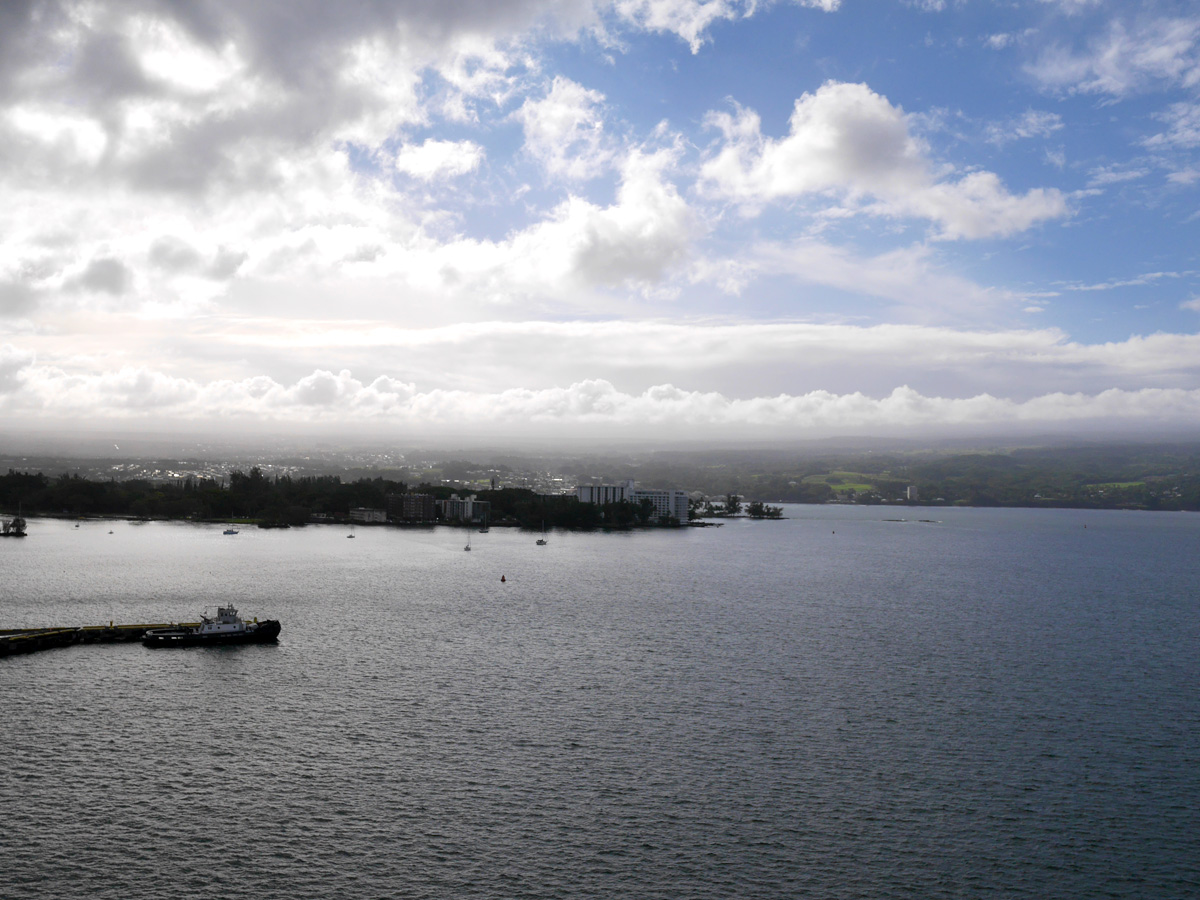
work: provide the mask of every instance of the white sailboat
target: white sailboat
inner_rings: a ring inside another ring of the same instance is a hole
[[[537,540],[536,543],[539,546],[545,546],[548,542],[545,537],[545,524],[543,519],[542,524],[542,537]]]

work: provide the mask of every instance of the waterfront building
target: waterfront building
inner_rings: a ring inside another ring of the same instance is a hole
[[[688,495],[686,491],[671,489],[648,489],[638,488],[632,479],[622,485],[581,485],[576,487],[578,502],[602,505],[624,501],[639,504],[644,500],[649,500],[654,507],[654,518],[661,520],[668,517],[674,518],[683,523],[688,522]]]
[[[615,485],[579,485],[576,490],[579,502],[600,505],[605,505],[631,499],[631,494],[634,484],[632,480],[625,484]]]
[[[433,522],[436,518],[435,502],[432,495],[420,493],[399,493],[389,495],[387,502],[387,510],[389,519],[393,521],[416,522]]]
[[[473,494],[463,498],[452,498],[436,501],[437,508],[443,521],[460,522],[475,522],[486,523],[490,517],[491,501],[478,501]]]
[[[632,500],[636,504],[648,499],[653,505],[655,518],[659,520],[669,517],[676,519],[681,523],[686,523],[688,519],[689,498],[687,492],[681,490],[667,489],[634,489]]]
[[[352,508],[349,512],[349,518],[351,522],[372,523],[386,523],[387,519],[387,513],[385,509],[360,508]]]

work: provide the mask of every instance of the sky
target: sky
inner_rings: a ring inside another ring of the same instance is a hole
[[[1145,435],[1200,429],[1200,3],[1090,0],[446,0],[127,0],[5,0],[0,5],[0,432],[339,434],[413,441],[474,436],[551,440],[798,440],[853,435]]]

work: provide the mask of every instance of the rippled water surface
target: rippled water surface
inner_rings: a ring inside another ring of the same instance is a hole
[[[553,534],[542,548],[533,534],[493,528],[464,553],[465,531],[359,528],[354,541],[332,526],[222,536],[221,527],[31,520],[28,539],[0,541],[0,627],[186,620],[229,598],[246,614],[283,621],[279,645],[149,651],[137,644],[74,647],[0,660],[0,897],[352,898],[1190,897],[1200,894],[1200,515],[1058,511],[861,509],[793,506],[783,522],[732,521],[719,528],[625,534]]]

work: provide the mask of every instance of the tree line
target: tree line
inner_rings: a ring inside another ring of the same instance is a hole
[[[405,482],[376,477],[345,482],[337,475],[293,477],[286,475],[269,477],[256,467],[245,473],[237,470],[229,475],[228,486],[213,479],[186,478],[168,482],[154,482],[143,479],[97,481],[65,474],[56,477],[12,471],[0,477],[0,507],[32,515],[101,516],[255,522],[270,525],[301,525],[314,520],[345,521],[351,508],[386,509],[389,497],[408,492],[423,493],[444,500],[467,491],[449,486],[423,484],[410,488]],[[648,499],[637,504],[626,501],[604,505],[579,503],[575,495],[545,496],[524,487],[470,492],[479,500],[491,503],[491,521],[537,528],[625,528],[649,524],[654,518],[653,506]]]
[[[339,476],[267,477],[256,466],[248,473],[232,472],[227,486],[213,479],[187,478],[169,482],[154,482],[143,479],[97,481],[65,474],[56,477],[13,471],[0,477],[0,507],[23,510],[27,514],[86,516],[116,516],[227,521],[250,520],[282,524],[301,524],[320,514],[343,519],[351,507],[383,507],[389,494],[406,490],[404,483],[377,478],[344,483]]]

